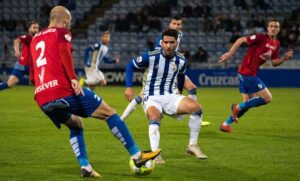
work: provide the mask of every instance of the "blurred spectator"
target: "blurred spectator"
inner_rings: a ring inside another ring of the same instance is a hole
[[[6,26],[6,30],[11,31],[9,32],[13,32],[15,30],[17,22],[16,24],[16,21],[13,19],[9,19],[11,20],[7,21]]]
[[[209,57],[208,58],[208,54],[206,50],[201,46],[199,46],[197,52],[194,53],[196,54],[193,54],[190,61],[193,62],[207,62]]]
[[[210,19],[212,18],[205,17],[203,24],[203,31],[206,32],[212,32],[214,29],[214,24],[212,20]]]
[[[239,7],[244,10],[248,9],[248,5],[245,0],[234,0],[234,5],[238,7]]]
[[[193,11],[194,16],[197,17],[202,17],[204,13],[204,10],[201,2],[198,2],[196,6]]]
[[[253,0],[252,3],[253,4],[253,8],[260,8],[258,9],[266,10],[271,9],[271,7],[267,2],[266,4],[265,0]]]
[[[256,32],[264,32],[265,30],[266,24],[263,16],[259,16],[258,18],[257,16],[253,23],[254,27],[256,28]]]
[[[43,4],[40,9],[41,13],[43,17],[47,17],[48,18],[50,14],[50,12],[52,8],[50,5],[49,0],[44,0],[43,3]]]
[[[128,31],[129,29],[129,25],[125,15],[118,15],[117,19],[115,21],[115,26],[116,24],[115,29],[117,31]]]
[[[185,17],[190,18],[188,17],[193,17],[193,10],[192,6],[188,5],[184,6],[183,9],[182,16]]]
[[[147,39],[146,45],[147,44],[146,52],[150,51],[154,51],[155,49],[155,37],[153,36],[149,36]]]
[[[69,10],[72,11],[70,10],[75,10],[76,8],[76,1],[74,0],[59,0],[58,5],[64,6],[65,7]]]

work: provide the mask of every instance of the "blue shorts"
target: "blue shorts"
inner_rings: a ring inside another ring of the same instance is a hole
[[[64,123],[69,120],[72,114],[82,117],[90,117],[93,112],[98,108],[102,101],[102,99],[91,91],[87,90],[88,89],[83,89],[85,96],[80,95],[78,96],[70,96],[55,100],[47,103],[42,106],[41,107],[41,108],[46,115],[51,119],[56,126],[56,127],[60,129],[61,128],[61,124]]]
[[[12,75],[16,76],[20,81],[26,73],[28,76],[29,72],[29,66],[27,65],[28,66],[24,66],[20,64],[19,64],[18,60],[15,64],[11,74]]]
[[[260,80],[257,76],[248,76],[240,74],[238,74],[239,80],[239,89],[241,93],[248,94],[252,94],[260,91],[266,88],[266,85],[262,82],[261,78]]]

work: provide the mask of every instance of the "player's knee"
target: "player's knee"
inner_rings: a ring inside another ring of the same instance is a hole
[[[71,115],[70,119],[65,123],[64,124],[70,129],[84,128],[83,127],[83,125],[80,117],[79,116]]]
[[[272,95],[271,94],[265,97],[264,98],[264,99],[267,104],[271,102],[272,98]]]
[[[201,117],[203,113],[202,110],[203,109],[200,109],[196,111],[191,114],[192,115],[198,116]]]
[[[107,81],[103,79],[103,80],[100,81],[100,85],[102,86],[106,86],[107,85]]]

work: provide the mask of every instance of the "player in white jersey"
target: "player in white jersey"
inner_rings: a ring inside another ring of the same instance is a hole
[[[85,49],[84,59],[85,63],[85,69],[86,79],[82,78],[80,79],[80,83],[81,85],[86,84],[91,90],[95,90],[95,86],[99,84],[103,86],[107,84],[107,83],[103,74],[99,69],[100,65],[101,62],[108,63],[119,63],[119,57],[115,57],[114,60],[107,56],[108,52],[108,45],[110,41],[110,32],[106,31],[101,34],[100,40],[101,42],[96,43],[92,45]]]
[[[149,121],[149,134],[151,149],[156,151],[159,147],[160,135],[159,129],[162,117],[162,114],[173,116],[187,114],[191,114],[189,121],[190,135],[189,143],[186,151],[191,154],[192,154],[201,159],[206,159],[207,157],[200,149],[197,143],[202,119],[202,110],[201,105],[192,98],[178,94],[176,80],[180,81],[184,81],[184,74],[186,70],[186,59],[181,54],[176,52],[178,33],[175,29],[165,29],[162,34],[162,49],[147,53],[129,62],[126,67],[126,87],[125,95],[128,100],[132,100],[134,93],[132,86],[133,73],[135,69],[148,69],[148,71],[143,91],[143,108]]]
[[[176,51],[179,51],[179,45],[181,40],[183,36],[182,27],[182,18],[179,16],[176,16],[172,17],[170,22],[169,24],[169,28],[177,30],[179,33],[177,40],[178,44],[176,48]],[[197,101],[197,86],[192,82],[188,76],[185,76],[184,87],[188,92],[190,97],[195,100]],[[139,103],[140,104],[142,99],[141,96],[138,96],[131,100],[131,101],[126,108],[121,116],[122,120],[125,120],[129,115],[136,107]],[[155,49],[161,49],[161,45],[162,35],[160,35],[157,39],[155,46]],[[202,125],[206,126],[210,124],[210,122],[206,121],[202,121]],[[178,119],[183,119],[182,115],[178,117]],[[147,71],[144,73],[147,74]],[[144,86],[144,81],[143,84]],[[180,92],[182,91],[181,89]]]

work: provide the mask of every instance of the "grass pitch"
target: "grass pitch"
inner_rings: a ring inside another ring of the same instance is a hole
[[[229,116],[231,103],[242,101],[237,88],[198,88],[198,98],[204,109],[204,120],[212,122],[210,126],[201,128],[199,143],[204,153],[208,155],[208,160],[199,160],[186,154],[185,149],[189,139],[188,116],[182,121],[177,121],[165,116],[161,124],[161,146],[166,164],[157,166],[155,172],[148,176],[136,177],[131,174],[128,167],[129,155],[119,142],[113,137],[104,122],[94,119],[84,119],[85,137],[89,159],[95,169],[103,175],[102,180],[189,180],[212,180],[216,181],[249,180],[273,181],[278,180],[286,181],[291,180],[300,181],[300,89],[271,88],[273,99],[271,104],[250,110],[240,120],[240,124],[234,124],[234,133],[228,134],[219,131],[219,125]],[[12,89],[0,92],[0,180],[40,180],[71,181],[82,180],[79,176],[79,168],[68,141],[69,131],[64,127],[58,131],[52,122],[42,113],[33,99],[33,87],[27,86],[20,86]],[[148,138],[148,125],[141,106],[126,121],[131,132],[140,148],[146,150],[150,148]],[[96,93],[112,106],[121,114],[127,103],[124,99],[124,87],[97,87]]]

